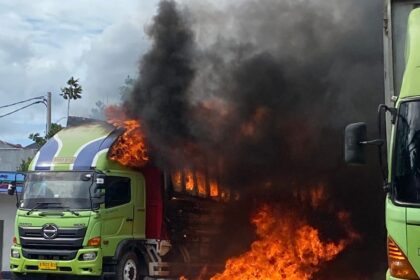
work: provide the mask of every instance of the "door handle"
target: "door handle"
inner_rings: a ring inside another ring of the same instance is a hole
[[[129,222],[133,222],[135,220],[131,218],[127,218],[126,221]]]

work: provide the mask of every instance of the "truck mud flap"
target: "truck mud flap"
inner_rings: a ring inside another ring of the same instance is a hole
[[[149,275],[153,277],[159,276],[161,277],[165,277],[170,276],[171,272],[171,267],[170,263],[160,262],[149,262]]]

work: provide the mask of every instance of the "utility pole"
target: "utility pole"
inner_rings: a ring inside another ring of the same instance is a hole
[[[51,127],[51,92],[48,92],[47,95],[47,129],[46,134],[47,136],[50,131]]]

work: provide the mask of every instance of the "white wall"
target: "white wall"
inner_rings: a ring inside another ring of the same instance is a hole
[[[14,196],[10,196],[6,194],[0,194],[0,220],[4,220],[4,224],[3,243],[0,242],[0,248],[2,251],[2,266],[0,269],[2,271],[10,271],[9,264],[10,248],[12,244],[12,240],[14,235],[14,226],[16,210],[16,199]]]
[[[27,160],[28,158],[32,158],[36,154],[36,150],[32,149],[1,149],[0,147],[0,170],[3,171],[11,171],[15,172],[16,170],[20,165],[22,161],[23,160]]]

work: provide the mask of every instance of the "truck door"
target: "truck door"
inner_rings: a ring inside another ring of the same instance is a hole
[[[105,195],[105,209],[103,210],[102,221],[102,235],[104,255],[113,255],[116,247],[121,240],[129,239],[132,238],[133,230],[133,210],[134,206],[133,199],[134,195],[133,194],[132,180],[128,177],[122,176],[107,176],[107,179]]]
[[[133,192],[132,190],[133,195],[134,211],[133,236],[133,238],[138,239],[144,239],[145,237],[146,202],[145,184],[144,177],[137,174],[133,174],[132,180]]]
[[[420,261],[420,209],[416,208],[407,208],[406,212],[407,222],[407,229],[406,233],[407,243],[407,256],[413,267],[418,274],[420,271],[420,265],[419,267]]]

